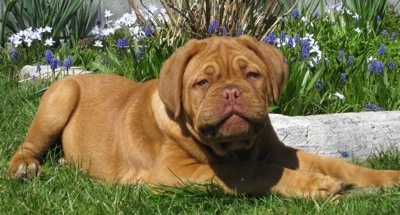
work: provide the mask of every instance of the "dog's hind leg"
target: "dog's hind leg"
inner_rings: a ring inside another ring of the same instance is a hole
[[[41,157],[48,149],[52,147],[60,136],[70,117],[77,105],[80,98],[80,87],[78,83],[71,78],[64,78],[50,86],[41,99],[38,110],[31,124],[25,139],[11,159],[9,167],[9,172],[13,178],[27,178],[35,176],[41,171],[40,162]]]

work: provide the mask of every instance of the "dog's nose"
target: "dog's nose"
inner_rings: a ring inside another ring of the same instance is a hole
[[[229,88],[225,88],[222,92],[222,95],[223,99],[230,101],[234,101],[238,99],[241,95],[241,94],[240,90],[235,87],[227,87]]]

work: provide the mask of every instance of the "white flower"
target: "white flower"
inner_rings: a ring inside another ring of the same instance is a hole
[[[47,26],[46,25],[44,29],[45,31],[46,32],[51,33],[52,27]]]
[[[304,39],[305,39],[309,40],[310,44],[314,43],[315,39],[314,41],[313,34],[306,33],[305,37],[301,38]]]
[[[16,48],[22,43],[22,39],[20,35],[18,34],[14,34],[9,37],[9,41],[12,43],[15,48]]]
[[[29,36],[30,35],[32,31],[32,27],[30,27],[20,32],[21,34],[25,36]]]
[[[374,61],[378,60],[377,59],[371,56],[368,58],[368,62]]]
[[[311,21],[305,16],[304,15],[301,19],[303,22],[308,23],[309,23],[311,27],[315,27],[314,26],[313,22],[309,22]]]
[[[33,41],[31,38],[25,38],[24,41],[27,45],[29,47],[30,47]]]
[[[129,28],[129,33],[130,31],[131,36],[135,36],[139,34],[140,30],[139,26],[134,26],[136,27]]]
[[[107,18],[111,17],[113,15],[110,10],[106,9],[104,13],[104,17]]]
[[[356,13],[352,16],[355,20],[359,20],[360,18],[360,16]]]
[[[47,39],[46,38],[44,45],[47,46],[51,46],[56,42],[51,38]]]
[[[114,34],[116,29],[114,28],[107,28],[103,30],[103,35],[106,37],[110,35],[113,35]]]
[[[158,9],[155,5],[151,4],[148,6],[149,11],[154,14],[156,13]]]
[[[280,48],[282,46],[287,46],[287,44],[288,38],[285,38],[285,40],[281,40],[280,38],[277,38],[275,44],[276,42],[277,47]]]
[[[37,30],[33,32],[32,32],[30,36],[31,39],[34,40],[41,40],[42,38],[41,32]]]
[[[121,16],[123,17],[121,17],[114,22],[115,25],[126,26],[130,27],[131,26],[136,22],[137,18],[135,14],[133,13],[126,13]]]
[[[161,9],[159,12],[159,14],[157,16],[158,19],[163,20],[163,19],[167,22],[169,22],[169,16],[168,16],[166,11],[165,9]]]
[[[38,40],[41,41],[43,36],[42,34],[48,32],[50,33],[52,28],[47,26],[45,28],[41,27],[34,29],[31,27],[28,28],[17,33],[12,35],[8,38],[15,48],[19,46],[22,42],[25,42],[26,43],[28,47],[30,47],[34,41]],[[44,44],[47,45],[49,45],[55,42],[53,41],[54,42],[48,41]]]
[[[338,92],[334,92],[336,93],[332,94],[342,100],[345,99],[345,96],[342,94]]]
[[[45,29],[41,27],[40,27],[36,29],[36,33],[37,31],[40,35],[41,34],[46,31],[45,30]]]
[[[303,22],[308,23],[309,21],[307,17],[303,16],[301,19]]]
[[[343,11],[342,5],[339,3],[338,3],[334,5],[333,4],[332,9],[340,13],[344,12]]]
[[[91,31],[91,34],[95,36],[100,36],[98,37],[103,36],[102,33],[102,29],[100,28],[96,25],[96,27],[95,25]]]
[[[361,29],[357,27],[358,28],[354,29],[357,33],[360,33],[361,31]]]
[[[95,47],[103,47],[102,41],[100,40],[96,40],[94,44]]]
[[[22,40],[17,40],[13,41],[13,44],[16,49],[21,43],[22,45]]]

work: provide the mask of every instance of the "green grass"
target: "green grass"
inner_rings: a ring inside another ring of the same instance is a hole
[[[137,185],[121,186],[113,184],[104,184],[94,181],[72,168],[58,163],[59,153],[55,151],[48,154],[44,161],[45,174],[41,177],[28,181],[15,181],[10,179],[6,173],[9,160],[17,147],[22,141],[32,118],[36,110],[40,94],[35,93],[49,83],[19,84],[10,80],[0,80],[0,98],[0,114],[1,118],[0,125],[0,214],[353,214],[396,214],[400,209],[400,187],[387,188],[384,193],[350,197],[333,204],[329,201],[318,201],[298,199],[291,199],[275,195],[269,195],[259,198],[244,196],[226,196],[218,187],[207,185],[208,192],[198,191],[193,185],[182,189],[170,188],[161,188],[158,193],[143,185]],[[378,153],[362,164],[379,169],[384,168],[400,169],[400,154],[395,150],[383,153]]]

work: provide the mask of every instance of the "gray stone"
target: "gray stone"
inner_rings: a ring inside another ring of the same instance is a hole
[[[271,121],[274,128],[279,137],[286,145],[321,155],[335,157],[341,157],[341,152],[347,153],[352,157],[362,160],[377,152],[386,150],[392,147],[400,147],[400,111],[389,111],[387,112],[370,112],[352,113],[332,114],[305,116],[298,116],[292,117],[276,114],[270,114]]]
[[[39,73],[37,70],[37,66],[29,65],[25,65],[22,69],[19,74],[20,82],[24,82],[29,81],[40,79],[48,79],[53,77],[56,76],[59,78],[70,75],[74,75],[81,74],[90,73],[90,72],[78,67],[71,67],[68,71],[63,67],[58,68],[53,72],[50,67],[49,65],[42,65],[40,66],[41,70]]]

